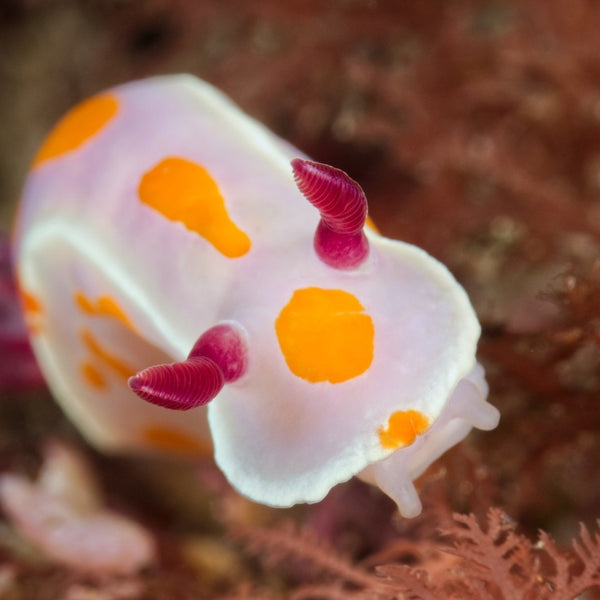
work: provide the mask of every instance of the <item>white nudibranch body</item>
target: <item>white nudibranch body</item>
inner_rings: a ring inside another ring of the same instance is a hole
[[[366,201],[359,186],[341,171],[309,160],[247,116],[217,90],[190,76],[164,76],[123,85],[87,100],[68,113],[53,130],[35,158],[15,226],[14,244],[16,271],[35,353],[57,400],[93,444],[110,451],[156,450],[194,455],[211,453],[231,483],[250,499],[276,507],[321,500],[333,486],[356,475],[376,485],[395,500],[404,516],[418,515],[421,506],[412,481],[445,450],[464,438],[471,428],[494,429],[499,412],[486,402],[487,386],[475,354],[480,327],[465,292],[445,267],[417,247],[382,237],[366,221]]]

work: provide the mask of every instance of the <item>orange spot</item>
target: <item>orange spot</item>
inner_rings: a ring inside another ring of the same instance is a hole
[[[89,330],[85,329],[80,332],[80,337],[90,352],[108,366],[121,377],[126,380],[137,372],[135,371],[137,370],[128,365],[105,349],[101,345],[92,333]]]
[[[123,324],[129,329],[135,331],[135,327],[125,313],[116,302],[108,296],[101,296],[97,298],[95,302],[87,297],[79,291],[75,296],[75,301],[82,312],[91,315],[103,316],[115,318]]]
[[[23,309],[25,313],[42,314],[42,307],[41,302],[31,293],[20,289],[20,296]]]
[[[206,170],[200,165],[185,159],[176,157],[170,157],[163,160],[143,175],[138,190],[140,200],[171,221],[181,222],[186,228],[202,236],[220,252],[230,258],[240,257],[249,251],[251,244],[249,237],[230,219],[226,209],[224,200],[215,181]]]
[[[365,224],[366,226],[367,227],[373,231],[378,234],[380,234],[380,232],[376,225],[369,216],[368,218],[367,216]]]
[[[75,295],[75,301],[81,310],[83,312],[87,314],[96,314],[96,308],[92,301],[87,298],[83,293],[77,292]]]
[[[34,167],[45,161],[62,155],[78,148],[88,140],[98,133],[116,114],[119,106],[116,97],[110,94],[101,94],[88,99],[71,109],[58,123],[48,136],[32,162]]]
[[[418,411],[414,410],[397,411],[392,414],[389,419],[386,428],[381,427],[378,431],[380,443],[385,449],[395,449],[409,445],[415,441],[416,436],[424,432],[429,427],[429,421],[427,417]]]
[[[328,381],[332,383],[339,383],[360,375],[368,369],[372,361],[374,348],[374,328],[371,317],[363,312],[364,308],[355,296],[343,290],[311,287],[295,291],[291,299],[280,313],[275,323],[275,327],[280,347],[289,368],[294,374],[310,382]]]
[[[212,447],[209,443],[198,440],[184,433],[174,429],[163,426],[158,425],[148,427],[141,432],[142,438],[153,447],[161,451],[165,451],[180,454],[190,454],[208,456],[212,454]]]
[[[17,288],[18,297],[24,314],[25,324],[30,335],[34,335],[40,333],[42,329],[42,324],[43,308],[40,300],[33,294],[25,290],[19,282]]]
[[[90,362],[85,362],[80,365],[80,370],[82,375],[88,384],[97,389],[104,389],[107,385],[104,377]]]

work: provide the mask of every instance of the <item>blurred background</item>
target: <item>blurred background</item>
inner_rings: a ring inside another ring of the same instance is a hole
[[[384,235],[417,244],[445,263],[467,289],[483,324],[480,357],[487,369],[492,403],[501,408],[502,422],[494,433],[477,434],[445,456],[423,480],[438,508],[483,514],[492,505],[502,507],[528,536],[543,528],[563,543],[574,537],[580,520],[592,527],[600,512],[600,138],[600,3],[592,0],[422,0],[402,3],[395,0],[144,0],[0,0],[0,223],[7,232],[31,158],[53,123],[74,103],[114,84],[162,73],[190,72],[219,87],[252,116],[315,159],[343,169],[362,184],[369,200],[370,214]],[[416,536],[417,527],[394,518],[387,501],[353,482],[298,518],[329,538],[334,547],[360,558],[381,548],[390,535]],[[44,392],[32,393],[26,374],[0,399],[0,467],[36,472],[39,446],[50,436],[65,437],[85,447]],[[159,466],[107,459],[86,450],[115,502],[150,522],[176,546],[177,532],[206,528],[207,510],[194,517],[196,497],[177,481],[172,499],[165,502],[163,486],[153,499],[125,482],[134,470],[147,486],[166,476]],[[65,573],[25,562],[42,583]],[[14,562],[14,553],[8,552],[0,534],[0,556]],[[354,501],[364,508],[355,514],[348,508]],[[172,588],[164,597],[185,598]]]

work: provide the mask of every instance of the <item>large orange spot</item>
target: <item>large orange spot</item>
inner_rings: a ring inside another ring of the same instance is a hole
[[[289,368],[294,374],[310,382],[328,381],[332,383],[339,383],[360,375],[368,369],[373,359],[374,343],[374,328],[371,317],[363,312],[364,308],[355,296],[344,290],[310,287],[295,291],[291,299],[276,318],[275,327],[280,347]]]
[[[418,411],[414,410],[397,411],[392,414],[389,419],[386,428],[381,427],[378,431],[380,443],[385,449],[395,449],[409,445],[415,441],[416,437],[427,429],[429,425],[429,421],[427,417]]]
[[[191,454],[204,456],[208,456],[212,454],[212,448],[210,444],[196,439],[182,432],[172,428],[158,425],[148,427],[141,432],[142,439],[158,450],[179,454]]]
[[[94,335],[88,329],[83,329],[80,333],[81,338],[85,345],[92,355],[101,360],[105,365],[109,367],[122,378],[126,380],[135,374],[136,370],[118,358],[101,345]]]
[[[79,291],[75,295],[75,301],[81,311],[86,314],[113,318],[119,321],[130,330],[135,330],[135,327],[125,313],[116,302],[110,296],[100,296],[95,301],[89,298]]]
[[[45,161],[62,155],[76,149],[99,132],[116,114],[119,106],[116,97],[110,94],[101,94],[88,99],[71,109],[58,123],[48,136],[33,161],[33,167]]]
[[[163,160],[142,176],[138,191],[140,200],[157,211],[169,220],[180,222],[188,229],[202,236],[220,252],[230,258],[242,256],[250,249],[251,243],[249,238],[230,218],[226,209],[224,200],[215,181],[206,170],[200,165],[185,159],[176,157],[170,157]]]

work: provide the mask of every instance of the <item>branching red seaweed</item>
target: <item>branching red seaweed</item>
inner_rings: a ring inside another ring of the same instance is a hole
[[[313,533],[295,528],[289,524],[263,529],[236,530],[235,537],[250,552],[272,566],[286,564],[291,560],[313,567],[312,582],[299,584],[287,591],[290,598],[368,598],[391,599],[401,597],[417,600],[440,600],[444,598],[461,598],[477,600],[510,600],[518,597],[527,600],[573,600],[587,590],[600,586],[600,520],[597,524],[599,531],[592,533],[581,523],[578,540],[572,541],[572,553],[559,551],[549,535],[542,530],[535,545],[525,536],[516,532],[516,525],[501,509],[491,508],[483,527],[474,515],[453,514],[453,523],[442,533],[451,543],[437,542],[437,547],[422,558],[422,563],[417,565],[390,563],[368,570],[343,558],[314,537]],[[442,569],[436,568],[441,556],[451,554],[459,559]],[[412,544],[417,552],[426,541],[413,539]]]

